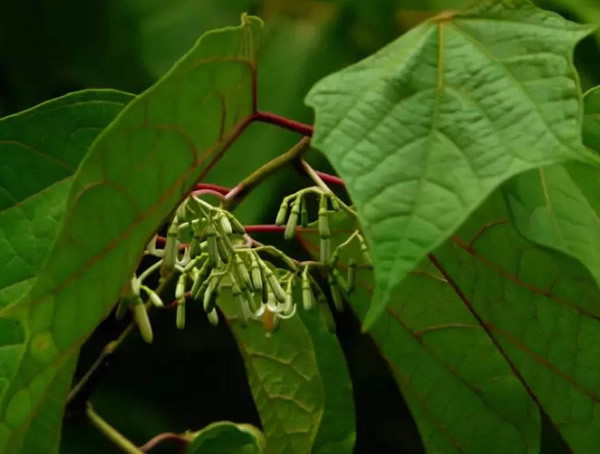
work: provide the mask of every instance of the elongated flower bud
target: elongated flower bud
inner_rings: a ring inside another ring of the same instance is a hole
[[[186,318],[186,307],[185,299],[178,301],[178,302],[176,310],[176,327],[181,330],[185,328]]]
[[[297,197],[293,203],[291,210],[290,215],[287,222],[284,234],[284,238],[287,240],[293,239],[295,236],[297,223],[300,210],[300,197]]]
[[[142,286],[142,288],[146,293],[147,294],[150,301],[155,307],[160,308],[164,307],[164,304],[162,300],[158,294],[151,289],[146,286]]]
[[[300,212],[301,226],[306,228],[309,222],[308,215],[308,210],[307,210],[305,198],[303,197],[301,201],[301,210]]]
[[[308,275],[307,268],[306,268],[302,275],[302,298],[303,308],[308,311],[312,309],[314,296],[311,287],[310,281]]]
[[[218,313],[216,309],[214,307],[211,311],[207,312],[207,318],[209,322],[211,325],[216,326],[218,325],[219,321]]]
[[[243,234],[246,232],[244,226],[233,216],[232,215],[230,219],[233,229],[234,232],[239,234]]]
[[[361,251],[363,256],[363,258],[366,264],[371,265],[372,263],[370,253],[367,246],[366,242],[362,236],[363,235],[357,235],[357,238],[359,242]]]
[[[176,223],[177,219],[174,220],[169,227],[167,232],[167,236],[164,251],[163,260],[161,268],[162,275],[170,274],[175,268],[179,252],[179,242],[178,238],[179,234],[179,230]]]
[[[235,264],[238,275],[240,279],[240,286],[242,289],[251,288],[252,286],[250,275],[246,266],[240,256],[236,254],[235,259]]]
[[[217,243],[217,234],[215,229],[213,225],[209,224],[206,231],[208,256],[212,267],[217,266],[219,262],[219,255]]]
[[[145,306],[142,301],[138,296],[132,306],[134,314],[134,318],[139,330],[140,334],[144,341],[148,343],[152,343],[153,339],[153,332]]]
[[[251,262],[251,276],[252,286],[257,292],[261,292],[263,287],[262,275],[259,263],[259,260],[254,252],[250,254]]]
[[[185,290],[187,278],[187,274],[181,274],[178,279],[177,282],[175,292],[175,298],[178,300],[184,299],[185,301]]]
[[[329,218],[327,208],[327,196],[321,194],[320,201],[320,207],[318,213],[318,228],[320,237],[324,239],[329,238],[331,236],[329,224]]]
[[[222,214],[219,217],[220,228],[225,235],[230,235],[233,233],[233,229],[229,219],[226,215]]]
[[[203,305],[204,311],[208,313],[209,312],[214,309],[216,302],[216,288],[220,279],[218,276],[213,275],[209,277],[209,281],[208,285],[204,294]]]
[[[264,262],[260,262],[262,266],[262,269],[268,283],[274,294],[276,298],[280,303],[284,303],[286,299],[286,293],[281,286],[278,278],[273,271],[266,266]]]
[[[287,201],[283,201],[280,206],[276,219],[276,225],[282,225],[286,222],[285,221],[287,214],[288,207],[288,203]]]
[[[192,272],[193,283],[190,292],[192,298],[195,302],[199,299],[198,295],[202,292],[201,288],[206,282],[206,275],[209,268],[207,260],[202,265],[200,269],[194,269]]]
[[[333,210],[337,212],[338,211],[341,209],[340,203],[335,195],[330,195],[329,197],[331,205]]]
[[[223,263],[229,263],[230,255],[226,248],[223,240],[221,237],[217,236],[217,246],[218,254]]]

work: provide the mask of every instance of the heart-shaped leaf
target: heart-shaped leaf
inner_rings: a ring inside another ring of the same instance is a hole
[[[574,45],[592,30],[536,8],[527,0],[485,0],[460,13],[445,13],[418,26],[372,56],[317,83],[307,96],[307,103],[317,111],[313,146],[324,152],[346,183],[373,252],[376,288],[372,307],[364,322],[368,326],[381,314],[394,289],[425,255],[443,242],[498,185],[514,175],[538,167],[585,157],[580,138],[582,106],[577,74],[571,62]]]

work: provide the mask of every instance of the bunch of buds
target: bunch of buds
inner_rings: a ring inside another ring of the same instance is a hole
[[[145,252],[160,259],[137,276],[134,276],[118,306],[117,317],[131,308],[143,338],[148,342],[152,341],[152,330],[146,311],[146,306],[164,307],[163,302],[157,292],[144,285],[144,281],[150,274],[159,269],[162,282],[177,275],[175,291],[176,305],[176,327],[183,329],[186,323],[186,303],[201,304],[210,323],[216,326],[219,322],[218,301],[223,289],[229,291],[239,307],[239,318],[245,325],[250,319],[262,320],[266,333],[270,334],[278,328],[280,321],[293,317],[297,311],[294,299],[294,288],[300,283],[302,307],[307,311],[317,306],[330,328],[335,329],[324,292],[311,273],[314,269],[324,271],[328,277],[331,297],[336,309],[343,310],[343,302],[340,289],[347,291],[352,287],[355,265],[348,266],[348,275],[345,280],[331,265],[337,262],[340,250],[356,238],[364,246],[362,236],[356,231],[332,252],[328,206],[337,211],[340,204],[333,194],[324,193],[318,188],[308,188],[285,198],[277,217],[277,224],[282,225],[286,222],[285,238],[294,238],[299,219],[303,226],[309,225],[305,198],[307,194],[316,193],[319,198],[318,229],[321,242],[320,261],[300,262],[289,257],[277,248],[256,243],[247,235],[243,226],[232,214],[197,197],[188,198],[178,209],[168,227],[164,249],[157,248],[155,236]],[[147,304],[143,303],[142,294],[147,295]]]

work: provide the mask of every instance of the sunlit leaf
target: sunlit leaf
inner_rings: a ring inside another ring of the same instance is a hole
[[[512,176],[532,168],[585,157],[580,138],[582,105],[577,76],[572,64],[573,47],[591,30],[534,7],[526,0],[480,1],[462,13],[445,13],[418,26],[370,57],[319,82],[308,95],[306,102],[317,110],[313,146],[324,152],[346,184],[359,213],[375,262],[375,298],[364,323],[369,326],[383,310],[394,289],[425,255],[443,242],[498,185]]]
[[[21,354],[1,369],[0,378],[10,385],[4,389],[0,403],[0,452],[14,452],[17,441],[11,438],[12,431],[30,418],[62,363],[85,339],[97,324],[105,317],[116,300],[123,284],[136,268],[144,245],[197,179],[201,178],[247,124],[254,109],[254,85],[257,42],[262,23],[258,18],[243,16],[241,25],[208,33],[157,83],[135,99],[95,141],[75,176],[67,203],[67,214],[51,253],[31,292],[10,311],[3,311],[0,323],[26,329],[26,345],[21,347]],[[12,339],[3,340],[2,345],[11,345]]]
[[[262,454],[265,442],[262,433],[254,426],[247,424],[237,424],[230,422],[218,422],[209,425],[201,430],[189,435],[191,442],[186,449],[185,454]]]
[[[310,452],[322,418],[325,398],[322,381],[311,337],[300,319],[296,317],[281,321],[279,329],[270,336],[266,336],[262,321],[251,320],[244,327],[239,318],[240,311],[230,296],[220,298],[219,304],[224,312],[237,343],[245,363],[250,387],[261,420],[266,441],[265,454],[305,454]]]

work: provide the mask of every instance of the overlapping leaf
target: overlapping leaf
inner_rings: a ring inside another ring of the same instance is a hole
[[[193,439],[186,449],[186,454],[262,454],[265,442],[262,433],[254,426],[247,424],[237,424],[229,422],[218,422],[209,425],[201,430],[189,436]]]
[[[423,267],[419,271],[409,274],[395,292],[389,306],[369,332],[389,362],[417,424],[428,453],[520,453],[537,454],[539,450],[540,420],[537,408],[486,334],[441,276],[433,270]],[[372,278],[370,270],[361,270],[358,274],[356,289],[349,297],[351,306],[361,318],[366,315],[371,297]],[[315,239],[303,233],[303,242],[312,253],[316,252]],[[337,219],[336,230],[348,232],[349,221]],[[352,256],[359,264],[361,256],[356,248],[343,255],[344,260]],[[335,235],[341,241],[346,238]]]
[[[354,399],[351,380],[343,351],[336,335],[330,332],[317,311],[313,310],[309,312],[299,309],[299,314],[311,337],[324,387],[324,404],[323,415],[311,454],[326,454],[334,452],[338,454],[351,454],[354,449],[356,434],[356,423]],[[296,295],[296,301],[301,302],[301,295]],[[278,338],[273,341],[278,342]]]
[[[224,312],[244,359],[250,386],[262,424],[266,440],[265,454],[305,454],[310,452],[323,415],[324,397],[323,384],[310,335],[299,318],[295,317],[282,322],[278,331],[271,337],[266,336],[262,323],[255,320],[249,321],[247,326],[243,326],[239,319],[239,309],[230,296],[220,298],[219,304]]]
[[[438,267],[446,276],[458,295],[472,311],[531,393],[543,408],[571,448],[577,454],[595,453],[600,443],[600,420],[598,416],[600,369],[598,362],[600,351],[600,291],[587,270],[564,254],[541,249],[524,240],[507,221],[507,213],[501,199],[489,203],[470,219],[454,241],[449,242],[435,252]]]
[[[580,142],[581,100],[577,76],[571,60],[574,45],[591,29],[567,21],[554,14],[539,10],[526,0],[486,0],[460,13],[444,14],[417,27],[372,56],[317,83],[307,97],[307,103],[316,109],[316,121],[313,145],[325,153],[346,183],[357,208],[374,256],[376,289],[372,309],[365,321],[367,325],[372,323],[405,275],[429,252],[444,241],[499,184],[518,173],[541,166],[583,158],[585,153]]]
[[[0,306],[4,307],[14,302],[31,288],[56,236],[65,211],[65,203],[75,170],[95,137],[131,99],[132,95],[110,90],[90,90],[75,93],[50,101],[18,114],[0,120],[0,256]],[[55,452],[58,447],[63,402],[70,384],[76,361],[75,351],[52,380],[48,390],[40,395],[40,399],[47,400],[38,404],[23,422],[14,428],[13,439],[16,446],[23,440],[24,452]],[[5,392],[10,372],[14,369],[25,349],[27,334],[19,319],[2,318],[1,323],[1,345],[0,363],[3,374],[1,390]]]
[[[123,284],[135,269],[145,243],[194,182],[206,172],[214,161],[247,124],[254,108],[255,55],[261,20],[244,15],[241,25],[208,33],[155,85],[134,100],[98,138],[78,170],[69,195],[65,220],[48,260],[30,293],[13,311],[3,313],[0,323],[7,325],[16,324],[27,331],[26,347],[22,357],[2,366],[0,378],[5,385],[0,402],[0,452],[16,452],[20,442],[10,437],[14,430],[26,422],[36,410],[61,364],[80,344],[111,308]],[[9,338],[2,345],[9,345]]]

